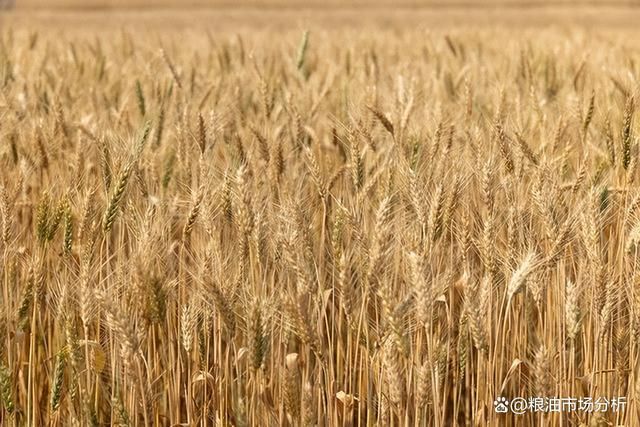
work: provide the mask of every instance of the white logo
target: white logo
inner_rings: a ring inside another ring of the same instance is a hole
[[[498,397],[494,402],[494,406],[496,414],[497,413],[506,413],[510,410],[508,409],[509,401],[504,397]]]

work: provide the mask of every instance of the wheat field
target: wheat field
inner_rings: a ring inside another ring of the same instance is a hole
[[[636,32],[608,25],[598,30],[567,26],[495,29],[442,23],[435,28],[371,22],[366,26],[288,20],[281,28],[238,26],[194,17],[194,28],[136,22],[137,12],[100,27],[73,25],[90,15],[47,19],[18,13],[1,17],[0,44],[0,249],[2,258],[0,308],[0,426],[640,426],[640,245],[640,196],[638,162],[640,46]],[[497,412],[500,397],[513,402],[517,398],[625,399],[619,410]]]

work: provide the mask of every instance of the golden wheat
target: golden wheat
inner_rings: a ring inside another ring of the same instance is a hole
[[[26,27],[0,33],[0,141],[0,199],[2,268],[0,302],[0,425],[446,426],[457,425],[639,425],[640,237],[635,46],[621,38],[580,31],[463,30],[454,32],[321,30],[226,33],[169,32],[169,39],[142,26],[117,32],[70,31],[56,38],[51,30]],[[626,398],[624,411],[500,414],[493,403],[497,397]]]

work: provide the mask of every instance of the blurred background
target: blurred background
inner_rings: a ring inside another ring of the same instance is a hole
[[[640,0],[0,0],[0,26],[19,26],[36,25],[45,29],[62,28],[66,31],[135,27],[143,26],[160,30],[175,29],[215,31],[257,29],[281,30],[319,27],[332,28],[347,28],[360,27],[405,29],[418,27],[428,29],[456,25],[466,28],[506,26],[517,28],[560,26],[564,27],[569,23],[587,28],[636,29],[640,20]]]
[[[625,6],[640,5],[640,0],[532,0],[455,0],[451,1],[443,0],[312,0],[170,0],[0,0],[0,4],[6,4],[15,3],[15,7],[21,9],[49,9],[60,8],[89,9],[112,8],[193,7],[223,7],[227,8],[248,7],[274,7],[278,8],[319,7],[392,6],[446,8],[457,7],[527,7],[580,5],[585,6]]]

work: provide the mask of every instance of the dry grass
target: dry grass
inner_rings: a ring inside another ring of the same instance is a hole
[[[588,33],[581,31],[333,31],[196,34],[192,32],[163,34],[133,29],[116,33],[3,31],[0,46],[0,196],[2,271],[0,338],[0,425],[317,425],[321,426],[410,425],[636,425],[640,423],[638,354],[640,333],[638,246],[640,239],[637,124],[638,51],[630,33]],[[498,415],[492,405],[497,396],[627,397],[626,412]]]

